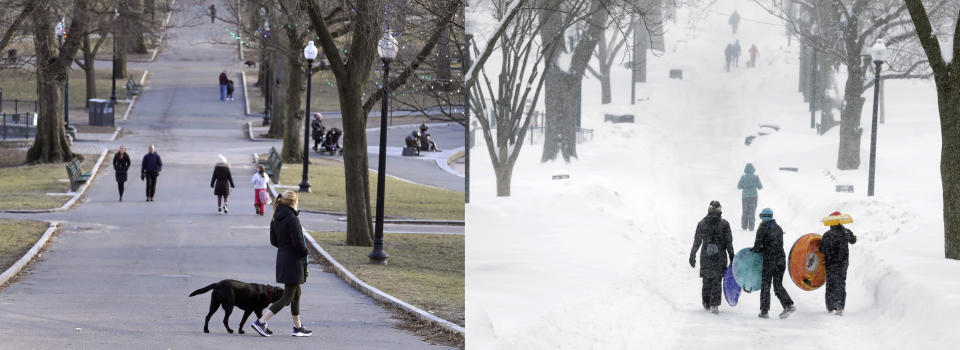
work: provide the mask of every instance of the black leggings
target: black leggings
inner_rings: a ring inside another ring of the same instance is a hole
[[[299,305],[299,301],[301,294],[301,289],[299,284],[284,284],[284,292],[281,298],[272,304],[269,309],[275,316],[284,307],[289,304],[291,308],[291,315],[296,316],[300,315]]]
[[[119,196],[122,198],[124,191],[124,183],[125,182],[121,181],[116,182],[118,183]]]

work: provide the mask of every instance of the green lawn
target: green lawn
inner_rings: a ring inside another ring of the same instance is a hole
[[[462,193],[415,184],[387,176],[386,181],[385,216],[393,216],[423,219],[454,220],[464,220],[464,197]],[[310,194],[301,194],[299,204],[301,208],[308,209],[345,212],[345,194],[344,171],[342,162],[325,159],[312,159],[309,169],[310,182],[312,186]],[[302,166],[298,164],[285,164],[280,177],[280,183],[286,185],[296,185],[300,183],[302,174]],[[376,172],[371,170],[370,175],[371,207],[375,207],[376,189]],[[265,155],[261,155],[261,159],[265,159]]]
[[[393,296],[444,319],[463,326],[464,320],[464,235],[428,234],[384,234],[384,249],[389,256],[387,265],[371,265],[366,254],[371,251],[371,247],[356,247],[344,245],[345,232],[310,232],[321,246],[345,267],[363,281]]]
[[[46,193],[63,193],[69,191],[69,182],[60,182],[59,179],[68,179],[64,163],[55,163],[51,164],[24,165],[0,168],[0,183],[0,209],[46,209],[60,207],[69,200],[71,196],[50,196]],[[81,167],[85,171],[90,171],[100,155],[85,154]]]
[[[36,242],[43,234],[45,230],[50,226],[45,222],[26,220],[0,219],[0,272],[4,271],[12,265],[24,255]]]

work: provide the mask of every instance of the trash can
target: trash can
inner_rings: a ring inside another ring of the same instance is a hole
[[[89,99],[89,125],[94,126],[106,126],[115,127],[114,106],[111,105],[109,100],[101,99]]]

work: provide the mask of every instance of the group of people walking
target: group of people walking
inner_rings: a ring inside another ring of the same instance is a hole
[[[733,238],[729,223],[722,216],[722,208],[719,201],[710,201],[706,216],[698,223],[695,231],[694,242],[689,258],[690,267],[696,267],[697,254],[699,250],[700,266],[700,276],[702,280],[702,306],[711,313],[718,313],[718,307],[721,303],[722,281],[726,268],[732,264],[734,257]],[[783,309],[780,318],[785,318],[797,309],[782,283],[786,267],[786,255],[784,250],[783,231],[775,219],[772,208],[765,208],[759,214],[760,222],[751,251],[762,255],[760,318],[769,318],[771,286]],[[846,295],[845,283],[849,259],[849,244],[856,244],[856,236],[841,224],[834,224],[823,234],[819,250],[823,254],[826,271],[826,288],[825,301],[827,312],[842,316],[845,305]],[[758,199],[757,191],[763,188],[753,164],[747,163],[737,187],[742,190],[743,210],[741,221],[741,229],[753,231],[755,222],[754,218]],[[840,212],[833,212],[829,216],[840,216]]]
[[[218,79],[219,83],[220,95],[220,101],[233,101],[234,99],[233,94],[235,90],[234,81],[228,78],[226,69],[220,73]]]
[[[141,165],[141,180],[146,182],[146,201],[153,202],[156,189],[157,180],[163,165],[161,157],[158,154],[154,145],[150,145],[147,154],[142,158]],[[128,170],[131,165],[131,161],[125,146],[121,145],[112,162],[115,172],[115,178],[118,185],[119,201],[123,201],[124,189],[124,185],[128,178]]]
[[[742,50],[739,40],[737,40],[733,43],[729,43],[724,49],[725,63],[725,69],[728,73],[731,67],[739,67],[739,60]],[[750,55],[750,60],[747,64],[748,69],[756,67],[756,59],[759,55],[759,51],[755,44],[753,43],[748,51]],[[732,29],[733,34],[737,34],[738,27],[740,20],[740,14],[735,10],[730,16],[728,22]]]

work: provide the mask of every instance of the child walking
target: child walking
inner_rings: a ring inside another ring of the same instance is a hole
[[[258,165],[257,172],[252,176],[251,182],[254,186],[255,195],[254,198],[254,205],[257,215],[263,216],[265,212],[265,207],[270,201],[270,197],[267,191],[267,183],[269,181],[269,176],[265,173],[265,169],[263,165]]]

